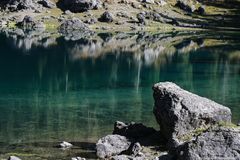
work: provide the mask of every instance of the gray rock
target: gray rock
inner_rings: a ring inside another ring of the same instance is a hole
[[[18,157],[14,156],[11,156],[7,159],[10,160],[22,160]]]
[[[33,17],[29,16],[25,16],[21,22],[17,23],[17,27],[18,26],[25,30],[44,30],[45,28],[45,26],[43,22],[37,21],[34,20]]]
[[[155,102],[154,111],[155,116],[160,126],[160,131],[170,143],[172,146],[174,142],[175,147],[185,141],[180,138],[188,134],[197,130],[202,129],[214,124],[221,122],[231,122],[231,113],[230,109],[219,104],[206,98],[204,98],[184,90],[175,84],[170,82],[161,82],[163,83],[158,83],[153,86],[154,94],[153,94]]]
[[[65,10],[69,10],[73,12],[82,12],[94,9],[96,9],[100,8],[102,4],[100,0],[63,0],[63,4],[62,4]]]
[[[134,143],[134,145],[133,145],[131,150],[133,155],[136,156],[142,151],[142,145],[141,147],[140,143],[136,142],[138,143]]]
[[[10,0],[7,5],[8,8],[12,11],[20,10],[25,9],[32,9],[33,7],[33,1],[31,0]]]
[[[73,13],[69,10],[67,10],[63,12],[65,13],[63,14],[68,15],[73,15]]]
[[[193,140],[179,147],[178,152],[178,157],[176,157],[180,160],[192,160],[213,159],[230,159],[239,160],[240,158],[240,129],[235,128],[221,127],[217,127],[202,133]]]
[[[183,10],[187,12],[192,13],[197,9],[195,7],[192,3],[191,5],[191,1],[183,0],[178,0],[175,6],[176,6]]]
[[[137,15],[138,22],[142,24],[146,24],[145,15],[145,13],[143,12],[139,13]]]
[[[156,2],[153,0],[142,0],[143,3],[154,4]]]
[[[32,10],[36,12],[40,12],[39,13],[43,10],[42,6],[43,5],[39,3],[38,0],[5,0],[7,1],[0,2],[0,6],[5,10],[13,12],[17,12],[23,10]]]
[[[99,19],[99,21],[104,22],[109,22],[107,23],[112,22],[113,22],[114,19],[112,14],[108,11],[105,11],[101,16]]]
[[[111,156],[111,160],[129,160],[133,159],[133,157],[126,155],[117,155],[112,157]]]
[[[72,31],[73,30],[89,30],[89,27],[80,20],[81,19],[76,18],[72,18],[72,19],[67,20],[62,23],[59,28],[59,29],[61,33],[66,31],[68,30]]]
[[[8,23],[6,20],[0,20],[0,27],[6,27]]]
[[[85,20],[84,23],[91,24],[95,24],[97,21],[97,19],[95,18],[92,18]]]
[[[54,3],[50,0],[41,0],[37,3],[43,4],[42,5],[47,8],[52,8],[50,9],[55,8],[56,8],[56,4]]]
[[[128,147],[129,149],[131,143],[129,141],[126,137],[118,135],[109,135],[107,136],[102,138],[98,141],[96,145],[97,155],[100,158],[109,158],[109,157],[117,155],[124,151],[128,150]]]

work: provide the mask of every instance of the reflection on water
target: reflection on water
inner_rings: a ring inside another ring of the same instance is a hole
[[[158,81],[172,81],[185,88],[198,94],[212,99],[231,108],[233,112],[233,121],[240,120],[240,91],[238,87],[240,83],[240,39],[230,34],[219,35],[201,33],[185,32],[150,34],[145,33],[131,34],[117,33],[119,34],[99,33],[87,38],[81,37],[75,41],[71,41],[52,33],[26,33],[19,31],[3,31],[0,38],[0,141],[4,145],[0,145],[0,154],[19,150],[15,145],[20,145],[21,151],[25,143],[33,145],[29,152],[39,153],[39,146],[44,152],[45,157],[51,157],[50,151],[61,155],[58,149],[54,149],[53,144],[62,140],[85,143],[95,142],[97,138],[111,132],[115,120],[143,122],[147,125],[157,127],[152,112],[153,103],[151,86]],[[71,153],[67,152],[65,156],[70,157],[83,151],[76,149]],[[41,143],[48,147],[47,152],[42,148]]]

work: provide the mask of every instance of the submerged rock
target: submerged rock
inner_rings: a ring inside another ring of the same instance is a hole
[[[60,148],[67,149],[72,147],[73,145],[71,143],[64,141],[60,143],[59,146]]]
[[[107,135],[107,136],[102,138],[98,141],[96,145],[97,155],[100,158],[111,158],[109,157],[117,155],[124,151],[128,150],[128,147],[129,149],[131,143],[126,137],[118,135]]]
[[[155,84],[153,88],[154,92],[153,96],[154,96],[155,103],[154,110],[154,114],[160,126],[160,131],[170,143],[170,145],[177,146],[185,141],[181,138],[190,133],[207,128],[208,126],[216,124],[219,122],[231,122],[231,113],[230,109],[219,104],[206,98],[201,97],[182,89],[174,83],[168,82],[159,83]]]
[[[10,160],[22,160],[18,157],[14,156],[11,156],[7,159]]]
[[[180,160],[190,160],[211,159],[240,159],[240,128],[236,128],[222,127],[217,127],[202,133],[196,137],[195,138],[195,139],[179,147],[177,151],[178,157],[176,157]]]

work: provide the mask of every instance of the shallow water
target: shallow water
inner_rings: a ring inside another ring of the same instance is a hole
[[[93,151],[94,144],[99,137],[111,133],[113,127],[113,123],[117,120],[128,122],[132,121],[141,122],[146,125],[158,128],[152,113],[153,102],[151,86],[155,83],[161,81],[173,81],[185,89],[214,100],[231,108],[233,115],[233,121],[237,122],[240,118],[240,92],[239,88],[240,82],[240,38],[233,34],[173,33],[148,34],[144,33],[132,34],[99,34],[92,38],[83,37],[76,41],[67,41],[62,37],[22,35],[17,35],[7,32],[1,34],[0,39],[0,158],[5,158],[9,155],[15,154],[26,159],[67,159],[79,155],[95,159]],[[73,150],[61,151],[54,146],[63,140],[72,142],[77,145]]]

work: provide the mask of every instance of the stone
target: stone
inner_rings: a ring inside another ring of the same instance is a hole
[[[37,21],[34,20],[33,17],[26,15],[28,16],[25,16],[21,22],[17,23],[17,27],[18,26],[24,29],[25,30],[44,30],[45,28],[45,26],[43,22]]]
[[[153,0],[142,0],[143,3],[154,4],[156,2]]]
[[[200,8],[199,6],[197,10],[194,11],[198,14],[203,15],[205,14],[205,7],[204,6],[200,6]]]
[[[113,22],[114,19],[112,14],[108,11],[105,11],[101,16],[99,19],[99,21],[104,22],[109,22],[107,23]]]
[[[14,156],[11,156],[7,159],[10,160],[22,160],[18,157]]]
[[[38,3],[43,5],[44,7],[52,9],[52,8],[56,8],[56,4],[54,3],[50,0],[40,0]]]
[[[192,13],[195,11],[195,7],[192,3],[191,5],[191,1],[183,0],[178,0],[176,4],[174,5],[176,6],[183,10],[187,12]]]
[[[68,15],[73,15],[73,13],[69,10],[67,10],[63,12],[65,13],[63,14]]]
[[[157,3],[161,6],[164,6],[168,3],[164,0],[159,0],[159,3]]]
[[[177,151],[177,158],[180,160],[192,160],[213,159],[230,159],[239,160],[240,158],[240,128],[220,127],[213,127],[212,129],[202,133],[199,135],[193,140],[179,147]]]
[[[67,20],[62,23],[59,28],[60,32],[62,33],[67,31],[78,30],[89,30],[89,27],[80,20],[81,19],[76,18],[72,18],[72,19]]]
[[[64,141],[60,143],[59,146],[60,148],[67,149],[72,147],[73,145],[71,143]]]
[[[111,160],[132,160],[133,158],[133,157],[126,155],[117,155],[112,157],[111,156]]]
[[[133,155],[136,156],[142,151],[142,145],[141,147],[140,143],[136,142],[138,143],[134,143],[131,150]]]
[[[153,88],[154,93],[153,94],[154,100],[155,100],[153,112],[157,121],[160,126],[160,130],[163,135],[169,142],[172,146],[177,146],[184,142],[179,138],[197,130],[205,129],[210,125],[216,124],[220,122],[224,122],[231,123],[231,113],[230,109],[215,102],[206,98],[202,97],[184,90],[175,84],[170,82],[162,82],[154,85]]]
[[[37,12],[38,10],[39,14],[43,9],[42,8],[42,4],[39,3],[38,0],[7,0],[1,3],[0,1],[0,5],[5,11],[16,12],[23,10],[31,10]]]
[[[108,135],[104,137],[100,139],[99,139],[96,145],[97,155],[100,158],[109,158],[113,156],[117,155],[124,151],[128,150],[128,147],[129,149],[131,143],[126,137],[118,135]]]
[[[65,10],[71,10],[69,11],[77,13],[80,12],[84,12],[89,10],[101,8],[102,2],[99,0],[62,0],[62,5]]]
[[[92,18],[85,20],[84,23],[91,24],[95,24],[97,21],[97,19],[95,18]]]
[[[142,11],[141,13],[138,13],[137,16],[138,22],[141,24],[146,24],[145,15]]]
[[[0,27],[4,27],[7,26],[8,22],[5,20],[0,20]]]

